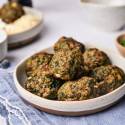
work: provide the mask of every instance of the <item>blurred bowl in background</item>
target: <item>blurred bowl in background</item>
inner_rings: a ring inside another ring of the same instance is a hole
[[[25,45],[31,42],[40,34],[43,27],[43,14],[42,12],[30,7],[24,7],[25,12],[26,14],[21,17],[14,22],[10,24],[7,24],[1,20],[0,21],[0,29],[1,29],[5,30],[8,35],[8,47],[10,48],[14,48],[19,47],[23,45]]]
[[[25,12],[28,14],[35,15],[38,19],[39,17],[39,22],[33,27],[32,27],[29,29],[23,32],[13,34],[9,35],[8,36],[8,44],[9,48],[13,48],[18,47],[24,45],[33,41],[34,39],[35,38],[40,34],[43,27],[43,14],[42,12],[37,10],[33,8],[28,7],[24,7]]]
[[[116,42],[116,46],[118,50],[123,57],[125,57],[125,45],[124,46],[123,46],[121,42],[123,42],[124,42],[124,45],[125,43],[125,34],[122,34],[124,35],[120,35],[117,39]],[[123,41],[123,40],[124,40],[124,41]]]
[[[6,57],[7,53],[7,35],[5,31],[4,30],[0,30],[0,61],[1,61]]]
[[[109,31],[115,31],[121,29],[125,24],[125,0],[81,0],[82,6],[82,10],[84,21],[85,22],[102,30]]]

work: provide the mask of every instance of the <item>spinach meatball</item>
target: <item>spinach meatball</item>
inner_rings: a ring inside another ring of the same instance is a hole
[[[97,96],[95,97],[102,95],[103,95],[112,91],[116,89],[122,85],[125,81],[125,75],[124,73],[119,67],[110,65],[108,66],[103,66],[99,67],[94,70],[93,71],[92,75],[98,82],[94,87],[94,94]]]
[[[83,60],[81,51],[77,49],[72,49],[74,50],[66,50],[68,51],[61,50],[56,52],[52,58],[51,62],[50,63],[50,67],[52,71],[55,76],[55,77],[59,78],[63,80],[71,80],[77,78],[75,77],[79,78],[82,74],[83,72],[82,68],[83,64]]]
[[[116,66],[112,65],[108,65],[106,66],[101,66],[96,68],[92,71],[91,76],[93,77],[98,81],[103,81],[106,77],[110,75],[114,75],[116,77],[120,77],[120,75],[124,82],[125,76],[125,75],[122,69]]]
[[[62,85],[63,81],[59,79],[54,77],[51,72],[48,67],[46,67],[41,70],[38,69],[33,72],[32,75],[28,76],[28,77],[25,83],[25,88],[32,93],[44,98],[51,99],[57,99],[57,92],[60,86]]]
[[[94,48],[89,48],[91,49],[86,50],[83,55],[84,61],[85,66],[88,67],[87,69],[91,70],[95,68],[103,65],[107,65],[111,63],[110,60],[106,54],[98,49]]]
[[[96,80],[94,78],[88,77],[82,77],[81,79],[74,81],[69,81],[63,84],[58,91],[58,100],[63,101],[77,101],[84,100],[92,98],[93,88],[96,83]]]
[[[0,17],[4,22],[8,23],[12,23],[19,18],[25,14],[25,12],[23,8],[19,3],[15,2],[10,2],[4,5],[3,6],[0,10]]]
[[[38,53],[34,55],[30,58],[27,60],[26,65],[26,74],[29,75],[33,73],[36,69],[40,69],[39,70],[46,66],[47,65],[48,65],[52,58],[53,54],[49,54],[44,52],[39,52],[41,53]]]
[[[54,48],[55,51],[62,50],[71,50],[75,48],[77,48],[82,52],[86,51],[85,50],[85,46],[81,43],[77,41],[70,37],[66,37],[64,36],[62,37],[55,43]]]

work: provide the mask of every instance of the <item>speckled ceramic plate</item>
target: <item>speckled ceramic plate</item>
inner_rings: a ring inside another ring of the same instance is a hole
[[[43,16],[42,12],[39,11],[33,8],[28,7],[24,7],[25,12],[28,14],[32,14],[38,17],[39,21],[37,25],[36,25],[32,28],[26,31],[19,33],[13,34],[8,36],[8,46],[9,48],[13,48],[21,46],[31,42],[36,38],[41,31],[43,26]]]
[[[29,92],[25,89],[23,87],[24,83],[26,79],[25,67],[25,63],[26,61],[29,57],[19,63],[16,68],[14,74],[14,79],[17,90],[22,98],[28,102],[32,105],[41,110],[46,112],[58,115],[74,116],[85,115],[95,113],[103,110],[111,106],[115,103],[125,95],[125,84],[123,84],[123,85],[112,92],[100,97],[92,99],[81,101],[55,101],[42,98],[33,94]],[[107,53],[111,59],[113,63],[114,64],[120,67],[124,70],[125,68],[125,60],[121,57],[119,55],[115,55],[114,52],[111,51],[107,49],[101,48],[97,46],[95,47],[99,48]],[[42,50],[43,51],[49,52],[53,52],[53,50],[51,46],[50,48]]]

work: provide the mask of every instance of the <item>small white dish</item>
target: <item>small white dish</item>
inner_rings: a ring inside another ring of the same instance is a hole
[[[75,116],[90,114],[100,111],[101,111],[109,107],[115,103],[125,95],[125,84],[123,84],[123,85],[112,92],[100,97],[92,99],[81,101],[58,101],[50,100],[37,96],[33,94],[28,91],[23,87],[26,80],[25,65],[27,59],[32,56],[33,55],[31,55],[19,63],[16,68],[14,72],[14,77],[15,85],[21,97],[32,105],[38,108],[43,111],[54,114],[58,115]],[[119,56],[114,54],[112,51],[102,48],[104,47],[95,46],[98,48],[105,51],[109,56],[114,64],[122,68],[123,69],[125,69],[125,64],[124,62],[125,60]],[[42,50],[43,51],[50,53],[54,52],[51,46],[50,48]],[[93,47],[92,45],[91,47]]]
[[[84,22],[85,22],[99,29],[106,31],[115,31],[121,29],[125,24],[125,1],[123,0],[81,0],[82,2],[82,10]]]
[[[7,53],[7,35],[5,31],[1,30],[0,31],[0,61],[1,61],[6,57]]]
[[[35,15],[39,20],[38,24],[37,24],[33,27],[30,29],[23,32],[13,34],[9,35],[8,36],[8,44],[9,48],[12,48],[18,46],[26,44],[24,43],[28,43],[30,42],[38,35],[39,35],[42,29],[43,25],[43,13],[33,8],[28,7],[24,7],[24,9],[27,15],[28,14]],[[4,25],[3,26],[4,28]],[[2,29],[2,26],[1,27]]]

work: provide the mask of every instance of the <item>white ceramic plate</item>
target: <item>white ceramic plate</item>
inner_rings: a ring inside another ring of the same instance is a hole
[[[124,84],[120,87],[112,92],[103,96],[101,96],[97,98],[81,101],[55,101],[42,98],[33,94],[29,92],[25,89],[23,87],[24,84],[26,79],[25,68],[25,63],[28,58],[26,58],[18,64],[14,73],[14,77],[15,83],[17,90],[22,98],[31,104],[45,112],[52,113],[57,115],[61,115],[76,116],[89,114],[97,112],[103,110],[117,102],[117,101],[125,95],[125,84]],[[100,48],[102,47],[96,47],[99,48],[105,51],[109,56],[114,64],[122,68],[123,69],[125,69],[125,66],[124,59],[114,54],[113,52],[106,49]],[[53,51],[52,47],[44,50],[41,51],[52,53]]]
[[[9,47],[18,46],[32,41],[32,39],[36,37],[41,31],[43,26],[43,16],[42,12],[39,11],[33,8],[28,7],[24,7],[25,12],[28,14],[32,14],[38,17],[39,21],[37,25],[36,25],[32,28],[26,31],[20,33],[14,34],[8,36],[8,41]]]

